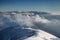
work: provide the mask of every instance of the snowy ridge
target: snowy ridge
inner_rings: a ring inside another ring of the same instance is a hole
[[[36,30],[37,31],[37,35],[35,36],[30,37],[24,40],[60,40],[60,39],[53,35],[46,32],[42,30],[38,30],[30,28],[26,28],[29,29]]]

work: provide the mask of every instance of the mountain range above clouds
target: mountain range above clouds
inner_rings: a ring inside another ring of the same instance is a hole
[[[6,12],[0,12],[0,14],[4,14],[2,15],[7,14],[11,15],[16,14],[24,14],[25,16],[25,14],[29,15],[27,14],[32,15],[36,15],[36,14],[42,17],[44,16],[45,18],[49,19],[60,19],[60,15],[58,15],[48,12],[44,12],[32,11],[20,11],[22,12],[16,11],[8,11]],[[50,18],[48,18],[48,17],[49,17]]]

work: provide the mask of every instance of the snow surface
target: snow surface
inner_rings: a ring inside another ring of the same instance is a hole
[[[42,30],[33,29],[31,30],[36,30],[37,31],[37,35],[35,36],[30,37],[26,39],[23,40],[60,40],[59,38],[53,35],[46,32]]]

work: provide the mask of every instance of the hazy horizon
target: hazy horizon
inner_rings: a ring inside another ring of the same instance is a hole
[[[0,0],[0,11],[41,11],[50,12],[58,14],[60,14],[60,0]]]

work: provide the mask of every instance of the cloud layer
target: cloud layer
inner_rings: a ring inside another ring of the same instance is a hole
[[[19,28],[25,29],[26,28],[27,28],[39,29],[40,30],[41,29],[50,33],[58,37],[60,37],[59,34],[60,36],[60,31],[59,33],[60,27],[60,18],[59,20],[60,16],[59,15],[55,15],[49,14],[42,12],[43,13],[37,12],[22,12],[18,13],[12,12],[13,13],[8,13],[4,14],[4,13],[0,15],[0,30],[2,30],[6,28],[10,27],[14,26],[12,27],[19,26]],[[42,34],[44,34],[43,32]],[[38,36],[38,38],[39,38],[39,37]]]

